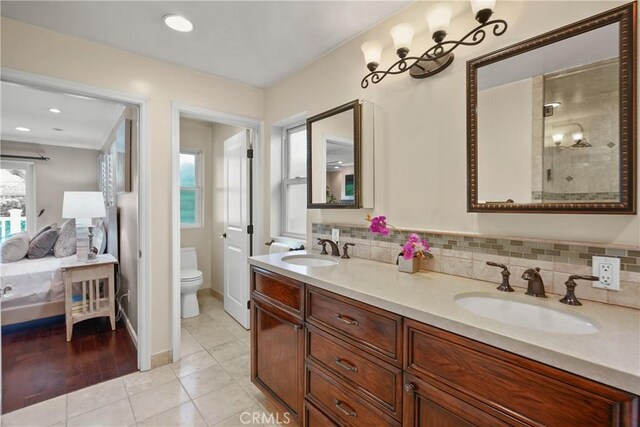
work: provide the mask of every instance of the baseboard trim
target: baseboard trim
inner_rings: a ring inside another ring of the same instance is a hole
[[[138,348],[138,341],[137,334],[134,329],[127,315],[124,310],[123,311],[121,307],[120,312],[125,323],[126,328],[133,343],[136,348],[137,350]]]
[[[223,301],[224,298],[223,295],[216,290],[212,288],[210,288],[210,292],[211,296],[219,300],[219,301]]]
[[[172,359],[171,355],[171,351],[167,350],[167,351],[160,352],[152,355],[151,358],[151,369],[166,365],[171,363]]]

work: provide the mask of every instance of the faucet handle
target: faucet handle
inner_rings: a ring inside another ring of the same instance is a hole
[[[318,238],[317,241],[317,243],[322,245],[322,248],[321,255],[328,255],[328,253],[326,247],[327,242],[326,239]]]
[[[355,243],[345,243],[343,246],[343,254],[341,258],[344,259],[350,259],[350,257],[348,254],[348,247],[351,246],[355,246]]]
[[[514,292],[514,289],[510,286],[509,279],[510,274],[511,274],[506,265],[499,263],[488,261],[486,263],[487,265],[502,268],[501,274],[502,276],[502,281],[501,285],[496,288],[497,290],[505,292]]]
[[[583,275],[571,275],[565,283],[567,290],[566,295],[559,302],[569,305],[577,306],[581,306],[582,304],[575,295],[575,289],[576,285],[575,280],[599,281],[599,277],[595,276]]]

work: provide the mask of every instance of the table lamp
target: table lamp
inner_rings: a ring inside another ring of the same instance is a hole
[[[93,219],[98,218],[104,218],[106,214],[104,199],[102,192],[96,191],[64,191],[62,218],[76,218],[76,236],[79,228],[87,226],[89,230],[89,247],[86,254],[88,261],[93,261],[96,257],[93,246]],[[78,260],[84,260],[84,254],[79,249],[77,252]],[[77,244],[78,249],[81,247]]]

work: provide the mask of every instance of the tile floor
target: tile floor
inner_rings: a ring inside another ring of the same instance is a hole
[[[209,296],[203,296],[199,298],[201,316],[182,320],[182,358],[179,362],[144,372],[138,372],[64,395],[2,416],[1,420],[2,426],[215,426],[253,426],[296,425],[281,414],[276,414],[277,409],[250,381],[249,333],[224,312],[221,302]]]

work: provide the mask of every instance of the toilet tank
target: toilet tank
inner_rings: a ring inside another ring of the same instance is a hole
[[[181,270],[197,270],[197,256],[196,251],[194,247],[186,247],[181,249]]]

